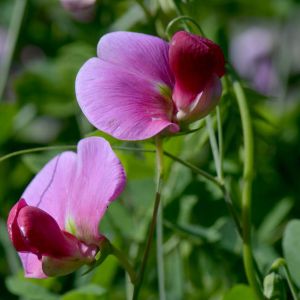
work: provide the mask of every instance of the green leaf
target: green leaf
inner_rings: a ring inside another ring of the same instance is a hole
[[[19,296],[23,297],[29,300],[59,300],[59,296],[54,294],[50,292],[44,287],[38,285],[24,278],[12,277],[8,277],[5,282],[6,284],[7,289],[12,293]]]
[[[276,238],[276,232],[275,232],[278,227],[283,221],[291,210],[293,206],[294,202],[291,198],[284,198],[274,206],[274,207],[268,214],[264,219],[258,231],[258,236],[261,241],[269,242],[274,240],[274,235]]]
[[[299,253],[300,249],[300,220],[298,220],[294,219],[289,222],[286,227],[283,238],[283,248],[284,256],[286,260],[289,270],[293,279],[299,288],[300,286],[300,257]]]
[[[235,285],[230,291],[226,293],[223,299],[224,300],[242,300],[240,299],[247,300],[252,300],[256,299],[256,297],[253,291],[249,286],[242,284],[237,284],[239,285]]]

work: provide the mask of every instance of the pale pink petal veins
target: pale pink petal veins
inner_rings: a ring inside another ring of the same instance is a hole
[[[69,204],[67,215],[74,221],[76,229],[76,236],[88,244],[95,242],[99,239],[99,232],[98,230],[99,222],[104,214],[110,202],[114,200],[121,193],[124,188],[126,180],[124,170],[119,160],[112,150],[108,142],[101,138],[96,137],[92,137],[80,141],[78,145],[78,156],[76,172],[73,174],[74,178],[72,189],[71,200]]]
[[[103,60],[113,63],[122,67],[131,72],[143,75],[144,77],[154,81],[164,83],[172,89],[174,82],[174,78],[169,66],[168,56],[169,44],[165,41],[157,37],[139,33],[129,32],[115,32],[104,35],[99,41],[97,51],[98,57]]]
[[[33,179],[24,192],[21,198],[25,199],[28,205],[40,208],[52,216],[56,221],[61,229],[64,229],[65,223],[65,213],[71,185],[76,165],[76,153],[69,151],[56,156],[42,168],[42,169]]]
[[[168,127],[170,131],[178,131],[179,129],[177,125],[171,122],[171,118],[173,106],[171,100],[166,100],[160,93],[160,88],[159,84],[144,77],[130,72],[124,68],[97,58],[92,58],[84,64],[77,76],[76,83],[76,93],[79,104],[83,112],[91,123],[99,129],[117,138],[125,140],[141,140],[149,138],[155,135]]]
[[[75,166],[76,166],[76,154],[72,152],[65,152],[59,155],[58,155],[45,165],[43,168],[34,178],[23,193],[22,198],[26,201],[28,205],[34,206],[44,210],[51,215],[62,229],[65,227],[65,214],[70,187]],[[22,262],[26,277],[41,278],[47,277],[42,270],[42,264],[35,254],[25,253],[19,253]]]

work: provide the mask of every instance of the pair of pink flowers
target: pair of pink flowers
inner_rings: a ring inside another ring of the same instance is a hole
[[[125,32],[115,32],[102,37],[98,46],[98,58],[93,58],[86,62],[79,72],[76,81],[76,93],[80,107],[91,123],[101,130],[121,140],[143,140],[159,134],[170,134],[180,131],[181,127],[201,118],[209,113],[219,101],[221,94],[220,78],[224,73],[224,59],[221,49],[210,40],[184,32],[179,32],[174,35],[170,44],[158,38],[142,34]],[[98,232],[99,223],[110,202],[117,198],[124,188],[126,179],[124,169],[107,142],[100,138],[93,137],[79,141],[77,154],[70,152],[64,152],[51,160],[36,176],[27,188],[19,201],[10,212],[8,220],[8,229],[9,235],[21,258],[26,276],[39,278],[67,274],[75,270],[82,265],[93,263],[105,237]]]

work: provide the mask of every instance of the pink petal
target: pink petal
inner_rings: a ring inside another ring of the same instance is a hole
[[[93,58],[86,62],[79,72],[76,81],[76,93],[79,104],[83,112],[91,123],[99,129],[119,139],[126,140],[141,140],[146,139],[155,135],[168,127],[169,130],[174,132],[179,130],[178,126],[171,121],[173,105],[171,100],[166,100],[161,94],[161,87],[159,82],[155,81],[150,81],[141,75],[137,75],[130,72],[124,68],[97,58]]]
[[[173,37],[170,45],[169,54],[170,65],[175,77],[175,87],[173,93],[173,99],[178,109],[183,109],[189,105],[203,89],[214,74],[220,77],[224,75],[225,69],[225,60],[221,49],[218,45],[207,39],[184,31],[178,31]]]
[[[21,259],[23,267],[25,273],[25,277],[30,278],[45,278],[47,277],[44,273],[42,269],[42,263],[35,254],[27,253],[18,253]]]
[[[104,214],[110,202],[114,200],[123,190],[125,185],[126,179],[123,167],[111,148],[108,142],[101,138],[92,137],[80,141],[78,145],[78,154],[77,167],[76,171],[73,175],[74,179],[72,189],[71,199],[69,205],[67,215],[75,224],[76,230],[76,236],[87,244],[97,243],[100,237],[98,228],[99,222]]]
[[[20,210],[17,219],[17,223],[20,231],[25,243],[27,244],[27,248],[24,252],[30,252],[36,254],[40,258],[45,255],[57,258],[62,258],[70,256],[75,256],[80,253],[78,240],[74,236],[64,234],[59,227],[54,218],[44,211],[38,208],[30,206],[26,206]]]
[[[43,167],[43,169],[38,173],[27,187],[22,197],[31,206],[37,207],[45,211],[55,219],[61,229],[64,229],[65,225],[65,212],[67,203],[69,196],[70,185],[71,186],[76,165],[76,154],[68,151],[60,154],[55,157]]]
[[[115,32],[104,35],[99,41],[97,50],[98,56],[101,59],[118,65],[131,72],[139,74],[148,79],[161,82],[172,88],[174,84],[173,76],[169,66],[168,57],[169,46],[167,42],[157,37],[139,33],[127,32]]]
[[[176,116],[178,120],[183,122],[190,123],[195,121],[207,115],[215,108],[219,101],[221,97],[222,91],[222,87],[221,82],[218,76],[214,75],[212,77],[205,86],[203,90],[188,107],[185,108],[185,110],[179,110]]]
[[[28,205],[39,207],[50,214],[55,219],[59,226],[63,229],[65,225],[65,210],[67,203],[69,186],[72,179],[73,169],[75,166],[76,158],[76,154],[72,152],[65,152],[59,155],[58,155],[45,165],[42,170],[38,173],[27,187],[22,196],[27,201]],[[45,278],[46,276],[43,272],[41,262],[35,254],[27,253],[19,253],[22,262],[26,277],[39,278]]]
[[[17,251],[25,251],[28,249],[28,245],[24,242],[24,238],[21,234],[19,227],[17,223],[17,219],[20,211],[23,208],[28,205],[24,199],[20,199],[13,207],[10,211],[7,222],[7,227],[9,236],[14,246]]]

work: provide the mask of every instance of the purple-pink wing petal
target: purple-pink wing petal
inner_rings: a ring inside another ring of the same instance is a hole
[[[55,157],[43,167],[43,168],[33,179],[26,189],[21,198],[25,199],[28,205],[37,207],[45,211],[55,219],[61,229],[65,229],[65,214],[70,187],[72,184],[72,180],[76,164],[76,154],[72,152],[68,151],[60,154]]]
[[[141,140],[149,138],[155,135],[168,127],[169,131],[178,131],[179,129],[177,125],[171,122],[171,118],[173,105],[171,100],[167,100],[160,94],[161,88],[159,82],[149,80],[141,75],[134,74],[124,68],[97,58],[92,58],[84,64],[77,76],[76,83],[76,89],[77,99],[83,112],[91,123],[99,129],[119,139],[126,140]]]
[[[114,32],[105,35],[99,40],[97,51],[98,57],[104,60],[115,64],[121,66],[131,72],[142,75],[148,79],[161,82],[172,88],[174,83],[173,76],[169,66],[168,58],[169,44],[165,41],[157,37],[139,33],[127,32]]]
[[[77,165],[72,188],[72,192],[67,213],[67,217],[74,223],[76,230],[76,237],[88,244],[99,241],[99,223],[107,208],[110,202],[114,200],[123,190],[125,185],[126,179],[124,170],[119,160],[114,153],[108,142],[101,138],[95,137],[91,137],[80,141],[78,145],[78,150]]]
[[[23,267],[25,273],[25,277],[30,278],[45,278],[47,277],[44,273],[42,269],[42,263],[35,254],[27,253],[19,253],[19,255],[21,259]]]
[[[76,164],[76,154],[72,152],[65,152],[59,155],[58,155],[45,165],[42,170],[38,173],[28,186],[22,196],[22,197],[27,203],[29,205],[37,207],[45,211],[55,219],[61,229],[64,229],[65,225],[65,214],[70,186],[71,186],[72,177]],[[26,277],[41,278],[47,277],[42,270],[41,262],[35,254],[25,253],[19,253],[24,269]]]

